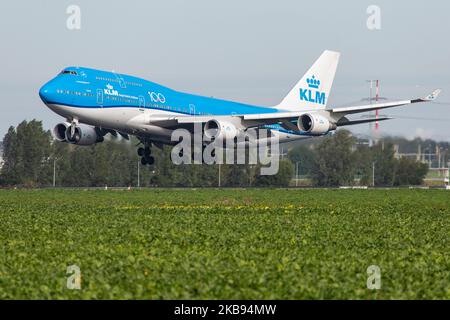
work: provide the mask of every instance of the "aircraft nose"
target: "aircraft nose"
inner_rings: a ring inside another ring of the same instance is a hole
[[[42,86],[39,91],[39,95],[42,101],[45,103],[52,101],[52,97],[54,96],[55,92],[55,90],[52,84],[49,82]]]

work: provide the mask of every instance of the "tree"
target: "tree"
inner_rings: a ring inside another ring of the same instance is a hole
[[[107,137],[103,143],[87,146],[81,146],[73,145],[56,141],[52,144],[53,154],[52,159],[56,159],[57,178],[56,182],[58,186],[102,186],[106,185],[111,186],[128,186],[137,184],[137,164],[139,159],[134,148],[134,142],[128,143],[121,141],[115,141],[115,138],[109,138]]]
[[[10,126],[3,140],[3,153],[4,163],[1,169],[0,178],[0,183],[3,185],[8,185],[17,183],[20,170],[19,167],[19,151],[17,147],[17,135],[14,127]]]
[[[4,164],[1,170],[1,183],[4,185],[16,185],[31,186],[48,185],[51,180],[51,163],[50,159],[51,155],[51,132],[43,130],[41,121],[32,120],[31,122],[23,121],[16,128],[10,127],[4,138]]]
[[[386,144],[378,144],[372,148],[373,156],[373,161],[375,164],[375,186],[393,186],[396,176],[397,167],[398,163],[395,157],[395,152],[393,144],[388,143]]]
[[[223,169],[225,180],[225,185],[231,187],[245,187],[250,185],[251,176],[251,169],[249,165],[239,164],[232,164],[223,166],[224,170]]]
[[[360,179],[359,182],[360,185],[372,185],[373,163],[374,159],[373,158],[373,154],[372,149],[366,145],[364,146],[359,146],[355,152],[355,162],[356,176]]]
[[[405,185],[421,185],[428,171],[428,167],[427,164],[421,163],[411,159],[406,158],[402,158],[398,161],[397,172],[395,178],[394,185],[398,186]]]
[[[316,186],[335,186],[352,184],[354,180],[355,170],[355,155],[352,150],[355,140],[351,135],[349,131],[341,130],[336,132],[333,136],[326,138],[317,148],[317,159],[313,171],[313,181]]]
[[[258,166],[257,174],[255,180],[255,185],[258,186],[271,187],[269,186],[278,187],[285,187],[289,186],[291,180],[294,174],[294,165],[288,160],[281,160],[279,163],[279,169],[277,174],[273,175],[262,175],[258,174],[260,166]]]
[[[303,145],[301,145],[291,149],[288,153],[288,157],[290,161],[294,164],[298,163],[298,175],[311,175],[313,171],[316,160],[316,155],[313,149],[307,147]]]

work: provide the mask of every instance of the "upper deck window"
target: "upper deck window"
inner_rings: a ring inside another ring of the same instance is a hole
[[[77,72],[69,70],[64,70],[60,73],[62,74],[66,74],[77,75]]]

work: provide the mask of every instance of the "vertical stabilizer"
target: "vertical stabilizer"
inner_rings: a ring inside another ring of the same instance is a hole
[[[326,50],[322,54],[302,78],[287,95],[277,107],[279,109],[291,111],[311,110],[318,109],[316,110],[325,109],[328,101],[328,99],[339,61],[340,53]]]

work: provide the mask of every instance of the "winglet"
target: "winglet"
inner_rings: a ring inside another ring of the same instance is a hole
[[[441,92],[441,89],[437,89],[435,90],[430,94],[424,98],[421,99],[424,101],[434,101],[438,96]]]

